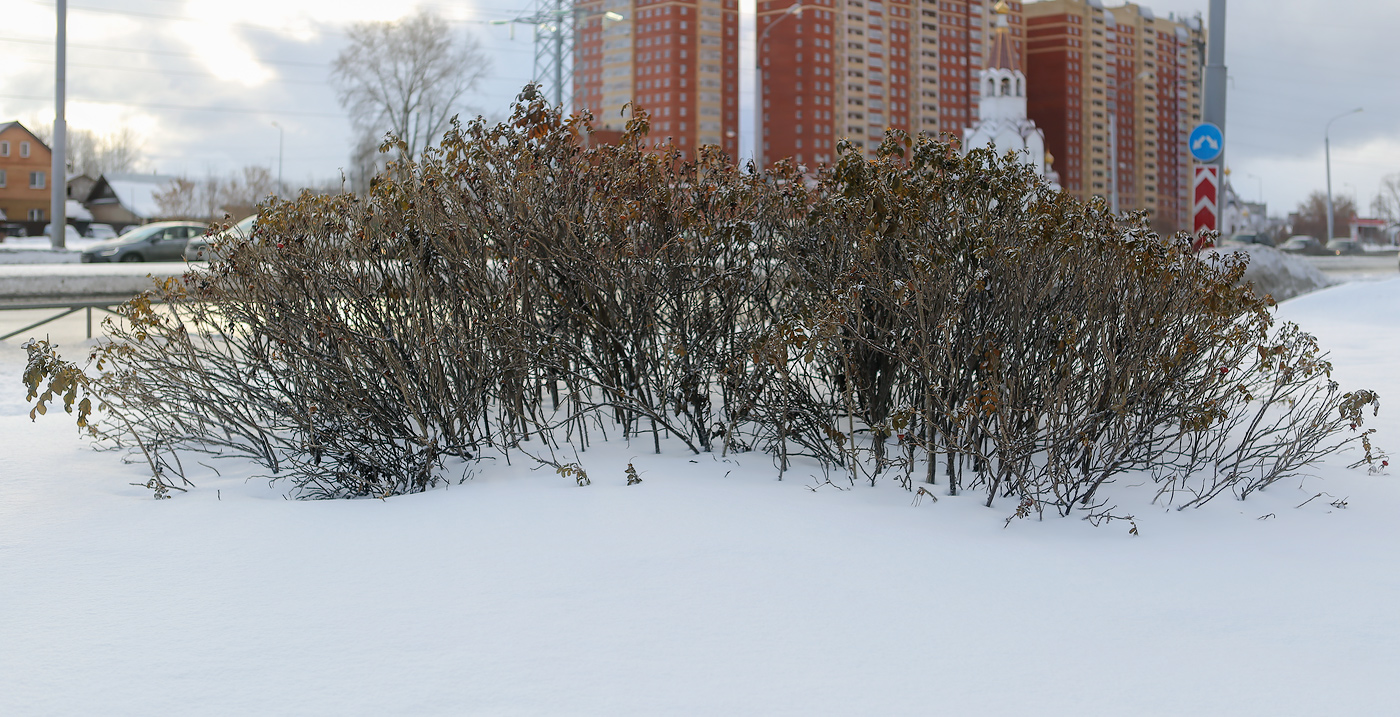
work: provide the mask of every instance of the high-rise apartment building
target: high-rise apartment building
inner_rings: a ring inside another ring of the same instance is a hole
[[[946,132],[957,137],[977,120],[977,80],[989,38],[991,0],[801,0],[757,0],[756,51],[759,74],[756,151],[764,161],[788,157],[809,165],[832,162],[836,141],[845,137],[873,153],[888,128],[935,134]],[[1020,2],[1009,2],[1008,27],[1016,50],[1022,51],[1024,27]]]
[[[1190,160],[1186,145],[1187,133],[1200,120],[1203,31],[1199,19],[1157,18],[1150,9],[1133,3],[1107,9],[1100,0],[1044,0],[1025,5],[1026,52],[1030,117],[1045,131],[1048,150],[1055,156],[1063,190],[1083,199],[1100,196],[1122,211],[1148,210],[1156,229],[1171,231],[1190,227]]]
[[[590,109],[597,129],[620,130],[625,124],[624,108],[629,102],[651,113],[650,144],[657,145],[669,140],[689,159],[700,145],[718,145],[735,160],[738,152],[738,0],[582,0],[575,5],[577,31],[574,58],[574,109]]]

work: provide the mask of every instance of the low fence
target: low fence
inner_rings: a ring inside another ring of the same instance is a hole
[[[182,275],[192,267],[182,261],[138,264],[28,264],[0,265],[0,310],[54,310],[58,313],[0,336],[2,341],[81,311],[86,312],[88,338],[92,337],[93,310],[112,312],[113,308],[152,286],[154,280]]]

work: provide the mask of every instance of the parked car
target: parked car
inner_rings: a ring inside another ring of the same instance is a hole
[[[1326,253],[1334,255],[1343,255],[1360,254],[1364,252],[1359,242],[1348,239],[1333,239],[1326,244]]]
[[[253,215],[243,219],[231,226],[226,230],[191,239],[185,248],[184,257],[186,261],[207,261],[217,255],[213,249],[213,243],[233,238],[251,238],[255,227],[257,215]]]
[[[82,235],[74,225],[70,224],[65,224],[65,243],[83,239]],[[53,223],[45,224],[43,232],[43,236],[50,237],[53,235]]]
[[[1229,243],[1240,244],[1257,244],[1271,247],[1275,246],[1273,239],[1268,234],[1256,233],[1236,233],[1225,240]]]
[[[183,256],[187,242],[192,238],[202,236],[207,229],[203,223],[183,221],[168,221],[149,224],[136,227],[116,238],[95,244],[85,249],[81,256],[82,262],[179,261]]]
[[[1278,248],[1282,251],[1292,253],[1314,255],[1326,253],[1320,241],[1313,237],[1305,235],[1296,235],[1291,237]]]
[[[118,235],[114,228],[109,224],[98,223],[94,223],[89,225],[86,233],[86,237],[104,240],[109,239],[116,238]]]

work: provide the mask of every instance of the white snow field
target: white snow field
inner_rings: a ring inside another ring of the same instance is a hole
[[[386,500],[296,502],[234,464],[194,472],[199,488],[163,502],[129,483],[144,481],[143,467],[91,449],[61,412],[30,422],[19,382],[22,354],[0,345],[0,715],[1346,715],[1391,713],[1400,702],[1400,494],[1395,477],[1346,468],[1356,455],[1335,457],[1304,483],[1281,484],[1242,503],[1224,497],[1198,510],[1176,511],[1150,505],[1150,487],[1129,476],[1112,492],[1122,512],[1136,515],[1137,537],[1120,521],[1096,528],[1079,519],[1020,520],[1003,527],[1011,502],[984,509],[976,496],[913,500],[892,481],[840,490],[796,469],[781,483],[766,456],[689,456],[673,445],[655,457],[647,440],[629,448],[617,441],[580,455],[593,481],[588,487],[524,464],[482,466],[461,486]],[[1391,408],[1374,421],[1382,447],[1399,445],[1400,280],[1337,286],[1281,305],[1280,313],[1315,332],[1332,353],[1344,386],[1376,388]],[[624,485],[629,460],[642,472],[643,484]]]

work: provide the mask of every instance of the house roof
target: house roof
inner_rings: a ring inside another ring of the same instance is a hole
[[[105,182],[121,206],[137,216],[147,219],[159,216],[160,209],[155,197],[160,193],[168,190],[177,177],[165,175],[116,173],[102,175],[98,181],[99,185]],[[96,197],[100,188],[95,186],[93,196]]]
[[[17,127],[33,137],[36,142],[43,147],[44,151],[50,151],[48,145],[30,130],[18,121],[9,121],[5,122],[0,122],[0,134],[14,127]]]
[[[988,55],[987,67],[1017,71],[1021,69],[1013,44],[1008,21],[1009,7],[1001,0],[993,7],[993,13],[996,17],[995,22],[995,33],[993,37]]]

